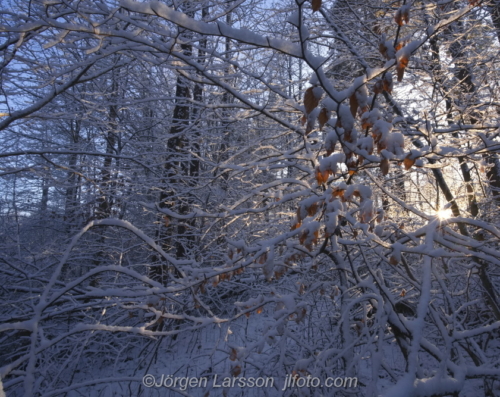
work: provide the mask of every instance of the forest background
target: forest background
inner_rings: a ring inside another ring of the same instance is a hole
[[[314,0],[309,1],[203,0],[156,1],[112,0],[3,0],[0,9],[0,386],[8,396],[221,395],[211,385],[192,389],[143,387],[143,375],[275,377],[275,387],[264,389],[223,388],[224,395],[349,396],[500,396],[500,160],[500,65],[500,1]],[[325,386],[281,390],[286,377],[357,377],[356,387],[331,390]]]

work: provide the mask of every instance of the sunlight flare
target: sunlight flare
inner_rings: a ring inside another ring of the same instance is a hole
[[[441,220],[446,220],[453,216],[452,211],[450,208],[445,208],[447,209],[441,209],[436,212],[437,217]]]

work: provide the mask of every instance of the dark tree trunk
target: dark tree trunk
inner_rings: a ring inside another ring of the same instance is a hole
[[[450,52],[455,61],[456,65],[455,75],[460,82],[460,86],[463,92],[470,93],[475,92],[475,87],[472,81],[472,77],[469,69],[464,61],[464,54],[459,40],[450,46]],[[447,113],[447,120],[450,125],[454,123],[452,112],[452,101],[449,95],[447,88],[444,84],[444,78],[441,73],[441,67],[439,53],[439,46],[437,37],[430,40],[432,60],[433,60],[433,70],[436,75],[437,82],[442,88],[445,93],[445,101]],[[476,217],[479,213],[479,209],[472,182],[472,178],[470,170],[467,164],[467,160],[465,156],[457,156],[467,192],[469,210],[472,216]],[[471,123],[476,123],[478,118],[471,117]],[[458,133],[454,133],[453,136],[458,139]]]
[[[78,195],[78,175],[76,171],[78,162],[78,154],[74,153],[69,155],[68,165],[67,184],[65,195],[64,221],[67,234],[70,236],[78,225],[77,222],[79,208]],[[80,121],[70,121],[70,127],[71,143],[70,150],[76,151],[80,140],[80,135],[81,125]]]

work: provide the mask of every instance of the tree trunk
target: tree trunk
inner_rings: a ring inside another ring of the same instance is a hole
[[[64,221],[67,235],[71,235],[77,226],[77,215],[79,206],[78,199],[78,176],[76,171],[78,160],[78,156],[75,152],[69,155],[67,181],[67,185],[65,193],[65,200]],[[75,151],[77,150],[77,146],[80,140],[80,133],[81,125],[80,121],[70,121],[70,132],[72,141],[71,143],[70,150]]]
[[[498,207],[500,207],[500,163],[498,153],[491,153],[487,157],[487,161],[491,167],[487,172],[487,176],[489,181],[491,192]],[[500,0],[491,0],[488,9],[489,10],[499,43],[500,43]]]
[[[450,46],[450,53],[456,61],[457,66],[455,72],[457,78],[463,91],[469,93],[475,92],[475,87],[472,81],[472,76],[467,66],[463,60],[465,58],[459,41]],[[441,68],[439,52],[439,46],[437,37],[430,40],[432,58],[434,62],[432,67],[434,72],[437,74],[436,79],[441,86],[445,93],[445,100],[447,115],[447,120],[449,125],[454,124],[452,113],[452,101],[444,84],[444,78],[441,73]],[[474,218],[478,215],[479,210],[472,182],[470,170],[467,164],[467,160],[465,156],[457,156],[467,192],[469,211]],[[477,118],[471,118],[471,123],[477,122]],[[458,133],[452,133],[453,137],[458,138]]]

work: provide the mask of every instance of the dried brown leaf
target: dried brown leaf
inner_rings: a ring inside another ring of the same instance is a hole
[[[411,159],[409,154],[404,160],[404,164],[405,170],[409,170],[413,165],[415,163],[415,159]]]
[[[308,230],[307,229],[305,230],[300,234],[299,238],[299,242],[302,246],[307,238],[308,232]]]
[[[409,22],[409,7],[407,6],[405,6],[397,10],[395,17],[395,22],[400,26],[404,26],[402,25]]]
[[[402,13],[402,18],[405,23],[408,24],[410,19],[409,12],[409,7],[406,7]]]
[[[380,94],[382,93],[384,89],[384,85],[382,80],[377,80],[377,81],[373,87],[373,92],[376,94]]]
[[[384,58],[389,59],[388,52],[388,50],[385,44],[385,42],[380,42],[379,45],[379,50],[381,54],[382,54]]]
[[[313,87],[311,87],[306,90],[304,97],[304,104],[306,112],[306,114],[310,114],[318,105],[319,103],[319,99],[315,96],[313,91]]]
[[[241,366],[239,365],[234,366],[231,370],[231,375],[234,377],[238,377],[241,373]]]
[[[322,1],[320,0],[312,0],[311,5],[312,3],[312,8],[313,12],[315,12],[319,10],[322,4]]]
[[[262,264],[266,263],[267,259],[267,252],[264,252],[266,253],[261,254],[259,258],[258,259],[258,264]]]
[[[389,80],[388,75],[386,75],[386,76],[383,80],[383,90],[389,93],[392,93],[393,84],[392,79],[392,75],[390,75],[390,79]]]
[[[400,26],[404,25],[403,24],[403,19],[402,14],[400,9],[399,8],[395,15],[395,22]]]
[[[318,185],[321,185],[327,182],[329,177],[329,172],[325,170],[326,171],[321,171],[319,167],[316,167],[316,171],[315,174]]]
[[[328,112],[326,108],[323,108],[320,112],[318,116],[318,118],[319,128],[322,129],[324,125],[328,122],[329,118]]]
[[[356,93],[354,92],[350,97],[350,110],[353,117],[356,117],[356,113],[359,105],[358,104]]]
[[[381,162],[380,164],[380,168],[383,175],[387,175],[389,171],[390,164],[388,159],[384,158]]]
[[[404,76],[404,70],[405,68],[399,65],[398,65],[396,69],[397,71],[397,78],[398,82],[401,82]]]
[[[314,216],[317,212],[318,208],[318,204],[316,202],[314,203],[306,209],[309,216]]]
[[[333,197],[343,197],[344,195],[345,189],[337,187],[335,187],[332,192]]]
[[[303,219],[301,215],[302,215],[301,212],[301,207],[300,205],[297,209],[296,213],[297,215],[297,223],[300,224],[302,220]]]

